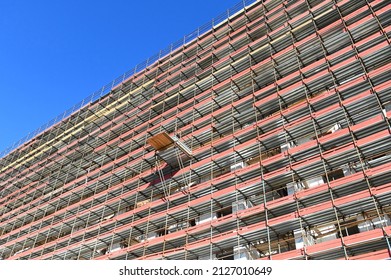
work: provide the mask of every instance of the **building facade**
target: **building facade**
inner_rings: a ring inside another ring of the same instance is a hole
[[[198,33],[195,38],[125,79],[100,98],[87,104],[6,155],[0,161],[0,259],[261,259],[386,259],[391,257],[391,46],[391,1],[270,0],[245,3],[245,7],[209,29]]]

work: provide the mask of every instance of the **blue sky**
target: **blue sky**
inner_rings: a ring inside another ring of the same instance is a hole
[[[180,1],[176,0],[150,1],[113,0],[109,1],[73,0],[53,1],[1,0],[0,6],[0,151],[66,110],[129,69],[210,20],[236,4],[240,0],[212,0]]]

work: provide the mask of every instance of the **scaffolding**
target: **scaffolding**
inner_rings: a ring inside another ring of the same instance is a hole
[[[0,259],[273,259],[385,259],[391,257],[391,45],[391,1],[271,0],[251,3],[152,63],[112,88],[110,92],[87,104],[18,147],[0,160]]]

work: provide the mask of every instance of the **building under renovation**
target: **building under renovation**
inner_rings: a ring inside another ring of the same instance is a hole
[[[200,259],[238,260],[247,259],[387,259],[391,257],[391,12],[391,0],[338,0],[256,1],[243,1],[224,15],[210,22],[106,86],[102,90],[12,149],[3,154],[0,165],[0,259]]]

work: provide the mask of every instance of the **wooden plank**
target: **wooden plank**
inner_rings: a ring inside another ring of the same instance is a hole
[[[152,137],[147,140],[148,144],[152,146],[155,150],[162,150],[166,148],[174,143],[173,139],[165,132],[163,132]]]

